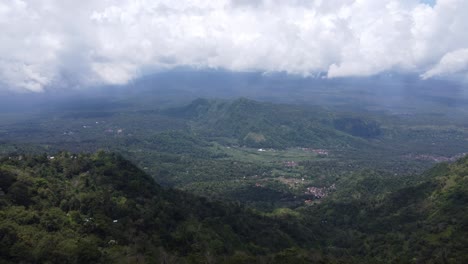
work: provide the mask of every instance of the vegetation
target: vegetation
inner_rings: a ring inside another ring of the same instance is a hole
[[[364,104],[362,108],[340,105],[332,108],[260,102],[244,98],[234,100],[198,99],[183,105],[168,101],[155,103],[149,95],[145,105],[135,99],[112,102],[92,100],[84,106],[77,102],[51,108],[44,112],[0,114],[0,192],[0,263],[86,262],[247,263],[386,263],[466,263],[467,219],[464,212],[467,202],[467,159],[449,165],[441,161],[452,162],[463,156],[468,146],[465,115],[461,112],[446,118],[445,108],[429,107],[415,110],[410,108],[368,110],[373,106]],[[107,154],[97,149],[120,154]],[[432,170],[423,172],[438,163]],[[95,154],[72,154],[68,152]]]
[[[213,202],[180,191],[163,189],[146,174],[118,155],[99,152],[91,155],[62,152],[54,156],[36,155],[11,156],[0,161],[0,260],[4,263],[29,262],[100,263],[150,263],[154,262],[177,263],[305,263],[313,262],[360,263],[394,262],[405,263],[465,263],[468,259],[466,250],[468,217],[464,209],[468,201],[468,157],[450,165],[442,164],[420,176],[418,181],[393,190],[383,187],[388,179],[370,174],[350,182],[346,191],[337,191],[322,203],[300,207],[295,210],[279,209],[267,214],[251,211],[238,204]]]
[[[359,118],[353,118],[347,117],[345,118],[338,118],[333,121],[334,127],[339,130],[350,134],[354,136],[366,138],[371,138],[380,136],[383,133],[378,123],[374,121],[366,121]]]
[[[87,101],[84,108],[79,101],[53,107],[44,112],[0,115],[0,155],[31,153],[55,153],[63,150],[75,152],[93,152],[100,149],[119,153],[150,175],[161,185],[188,191],[210,199],[226,201],[238,201],[248,206],[267,212],[280,207],[296,208],[314,197],[306,193],[309,188],[328,188],[335,183],[338,192],[348,186],[350,179],[356,179],[370,171],[375,175],[393,176],[384,186],[392,187],[405,187],[405,179],[411,179],[437,162],[455,160],[466,152],[468,133],[464,124],[431,112],[439,109],[430,109],[423,113],[412,111],[404,115],[381,112],[361,111],[351,108],[329,109],[315,106],[267,103],[241,98],[234,100],[198,99],[181,106],[180,100],[140,105],[141,101],[135,99],[113,102],[95,99]]]
[[[313,145],[317,147],[329,146],[340,146],[350,144],[357,144],[358,140],[337,131],[323,122],[317,114],[316,109],[307,110],[303,108],[257,102],[244,98],[233,101],[221,101],[202,99],[195,100],[187,106],[176,109],[170,109],[165,112],[175,117],[186,118],[192,121],[191,126],[192,130],[209,138],[234,138],[236,144],[252,147],[281,148]]]
[[[47,155],[31,156],[16,156],[4,159],[0,163],[1,194],[0,199],[0,259],[6,263],[27,262],[31,263],[44,262],[60,263],[107,262],[113,263],[142,262],[174,263],[189,262],[231,263],[243,259],[247,260],[257,256],[274,259],[273,253],[299,246],[306,247],[313,244],[309,230],[293,219],[286,221],[259,215],[234,204],[228,205],[210,202],[205,199],[174,190],[163,190],[146,174],[118,155],[101,152],[91,155],[75,155],[64,152],[52,157]]]
[[[380,180],[374,176],[364,177],[354,183],[347,191],[347,195],[339,194],[316,207],[307,208],[305,214],[310,217],[308,221],[322,223],[322,227],[330,233],[327,239],[328,243],[335,246],[331,249],[333,254],[346,255],[358,262],[407,263],[464,263],[468,261],[468,255],[465,246],[468,242],[467,236],[468,216],[465,209],[468,201],[468,159],[464,158],[451,165],[442,164],[418,177],[423,181],[389,192],[382,192],[384,183],[392,181],[387,179]]]

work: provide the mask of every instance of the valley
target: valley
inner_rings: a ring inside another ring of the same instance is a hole
[[[89,261],[114,262],[118,259],[128,262],[206,263],[360,263],[424,261],[431,259],[456,263],[467,259],[462,246],[467,220],[463,208],[467,196],[465,167],[468,133],[464,121],[433,114],[434,108],[402,115],[386,111],[357,110],[350,108],[258,101],[246,98],[178,100],[154,106],[139,105],[140,99],[120,101],[116,97],[113,102],[90,100],[84,109],[81,102],[49,106],[38,111],[2,115],[0,153],[3,158],[0,172],[14,180],[2,182],[2,208],[0,226],[4,232],[2,255],[13,261],[21,255],[30,261],[85,261],[78,256],[85,254]],[[54,241],[26,255],[29,245],[47,243],[33,234],[45,229],[44,239]],[[57,220],[48,225],[48,216],[54,216]],[[59,253],[65,242],[67,251]],[[104,207],[97,201],[106,201]]]
[[[61,105],[39,112],[32,118],[18,118],[15,123],[3,122],[1,151],[5,154],[14,152],[53,153],[59,151],[90,152],[101,150],[117,152],[130,160],[164,186],[187,191],[215,200],[226,201],[238,201],[257,209],[268,211],[283,207],[297,208],[313,201],[317,203],[328,196],[328,192],[316,191],[321,195],[315,195],[308,190],[324,190],[333,185],[338,191],[349,184],[357,174],[374,174],[381,178],[392,177],[399,183],[411,184],[418,181],[414,176],[442,161],[453,161],[463,156],[468,146],[468,131],[460,124],[429,120],[424,124],[425,114],[415,114],[405,117],[377,112],[347,112],[316,106],[261,102],[243,98],[231,100],[222,99],[197,99],[185,105],[165,107],[143,107],[128,103],[101,103],[95,100],[90,102],[92,106],[80,110],[71,104],[65,108]],[[416,116],[421,116],[418,124],[408,125]],[[391,190],[404,186],[390,184],[386,189]]]

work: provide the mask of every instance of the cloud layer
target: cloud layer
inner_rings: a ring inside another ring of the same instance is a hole
[[[313,1],[299,0],[223,0],[213,1],[191,0],[105,0],[101,1],[85,0],[78,1],[48,0],[0,0],[0,87],[22,91],[42,91],[48,87],[84,86],[94,84],[124,84],[134,78],[154,70],[185,66],[197,68],[222,68],[235,71],[253,70],[266,72],[283,71],[307,76],[326,72],[328,77],[357,76],[367,76],[386,71],[402,71],[420,74],[422,78],[451,75],[468,76],[468,0],[438,0],[433,7],[416,0],[317,0]]]

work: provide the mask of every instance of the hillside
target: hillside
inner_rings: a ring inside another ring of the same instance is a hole
[[[0,160],[0,263],[41,263],[45,262],[62,263],[257,263],[308,263],[312,262],[365,263],[467,263],[468,257],[465,246],[468,242],[468,217],[466,210],[468,191],[468,157],[450,165],[442,164],[418,177],[418,181],[401,188],[383,187],[395,182],[391,179],[367,176],[350,179],[349,188],[337,192],[321,203],[296,209],[279,209],[267,214],[254,212],[235,203],[223,204],[196,197],[183,192],[163,189],[146,174],[118,155],[99,152],[93,155],[61,153],[55,156],[13,156]]]
[[[329,245],[334,245],[329,249],[336,255],[346,255],[355,262],[386,263],[468,263],[468,252],[466,248],[468,241],[468,215],[466,210],[468,205],[468,158],[464,158],[453,164],[441,164],[421,175],[415,177],[414,182],[403,187],[396,187],[403,185],[400,179],[380,179],[374,175],[366,177],[357,177],[349,180],[347,189],[342,190],[326,202],[315,207],[307,208],[304,213],[309,216],[308,222],[320,222],[324,231],[329,234],[325,239]]]
[[[223,139],[235,139],[234,143],[251,147],[285,148],[302,146],[331,147],[343,147],[365,143],[365,139],[379,136],[381,132],[377,122],[364,120],[360,118],[334,118],[318,108],[309,108],[287,105],[264,103],[243,98],[232,101],[198,99],[186,106],[167,110],[166,113],[172,116],[191,120],[191,129],[196,133],[210,138]]]
[[[92,155],[61,153],[55,156],[16,156],[2,159],[0,163],[0,263],[96,263],[188,263],[236,263],[243,260],[248,262],[253,256],[273,260],[278,256],[273,255],[289,248],[313,244],[311,232],[293,219],[287,221],[261,216],[234,204],[218,204],[182,192],[162,189],[146,174],[118,155],[99,152]],[[308,259],[308,253],[302,257]]]

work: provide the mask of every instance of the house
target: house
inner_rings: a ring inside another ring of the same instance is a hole
[[[319,155],[328,155],[329,153],[329,151],[324,149],[312,149],[312,153],[313,152]]]

